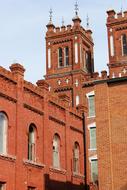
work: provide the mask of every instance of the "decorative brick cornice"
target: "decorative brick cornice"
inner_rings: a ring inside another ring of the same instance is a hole
[[[36,113],[40,115],[44,115],[44,112],[39,110],[36,108],[25,103],[24,104],[24,108],[25,108]]]
[[[72,90],[73,88],[70,86],[65,86],[58,88],[53,91],[55,92],[59,92]]]
[[[70,114],[81,120],[82,119],[82,115],[77,111],[75,109],[75,112],[72,111],[74,110],[70,111]]]
[[[10,82],[14,83],[12,84],[17,84],[17,82],[14,78],[13,74],[11,72],[0,66],[0,77],[1,77],[9,81]]]
[[[24,81],[24,89],[31,92],[32,93],[39,96],[39,97],[43,98],[43,93],[42,89],[38,86],[33,84],[32,83],[25,80]]]
[[[82,132],[81,130],[76,128],[77,127],[70,126],[70,129],[76,132],[83,134],[83,130]]]
[[[60,103],[60,100],[58,101],[58,98],[56,98],[53,100],[53,97],[52,97],[52,100],[49,100],[49,103],[63,110],[65,110],[65,107],[63,105],[59,104]],[[57,102],[58,101],[58,102]]]
[[[18,100],[14,98],[5,94],[1,92],[0,93],[0,97],[7,99],[9,101],[16,103],[17,101]]]
[[[65,126],[65,122],[60,120],[61,119],[56,118],[52,116],[49,116],[49,120],[51,120],[61,125]]]

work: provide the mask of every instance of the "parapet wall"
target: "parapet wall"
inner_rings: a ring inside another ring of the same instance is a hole
[[[109,10],[108,12],[107,10],[107,16],[108,14],[107,21],[108,25],[110,23],[121,21],[123,21],[127,20],[127,11],[122,12],[122,11],[117,13],[113,10]]]

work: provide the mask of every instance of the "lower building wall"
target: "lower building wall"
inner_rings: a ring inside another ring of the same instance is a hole
[[[127,180],[126,182],[127,176],[127,161],[126,157],[127,153],[127,137],[126,139],[127,133],[127,98],[126,94],[127,94],[126,82],[121,82],[123,83],[113,83],[109,84],[105,83],[96,85],[96,91],[95,89],[96,99],[96,112],[97,134],[97,152],[98,156],[99,178],[99,189],[104,190],[123,190],[127,189]]]

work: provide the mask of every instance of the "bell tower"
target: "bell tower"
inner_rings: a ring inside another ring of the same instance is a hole
[[[46,75],[45,77],[50,86],[51,91],[59,94],[62,93],[66,93],[67,96],[69,96],[73,107],[83,102],[81,95],[82,82],[85,80],[85,75],[90,75],[94,72],[93,49],[92,31],[88,29],[88,30],[84,29],[81,25],[81,20],[79,16],[78,15],[78,5],[76,2],[75,9],[75,15],[73,19],[72,18],[73,24],[74,25],[69,25],[65,26],[63,21],[61,27],[55,27],[52,21],[51,10],[50,15],[50,21],[48,25],[47,24],[46,43]]]
[[[110,11],[107,11],[108,16],[107,19],[107,25],[108,37],[109,55],[109,65],[108,63],[109,69],[110,77],[120,77],[126,75],[127,75],[127,12],[126,10],[123,14],[122,10],[121,12],[116,14],[117,13],[113,10],[108,10]]]

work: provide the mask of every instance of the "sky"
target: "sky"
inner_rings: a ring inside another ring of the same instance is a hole
[[[45,41],[46,25],[49,21],[49,9],[52,8],[53,10],[53,22],[55,26],[62,26],[62,18],[63,16],[66,25],[71,24],[73,18],[75,14],[74,8],[75,0],[0,0],[0,66],[5,67],[7,70],[11,64],[17,62],[23,65],[26,70],[25,75],[25,79],[31,82],[36,83],[37,80],[42,79],[46,72],[45,69],[46,62],[45,59],[46,56]],[[99,71],[107,69],[108,57],[107,37],[106,24],[106,11],[113,8],[116,12],[120,12],[122,6],[123,10],[127,10],[127,0],[78,0],[79,8],[79,15],[82,20],[82,26],[86,28],[86,21],[87,13],[89,16],[90,28],[93,31],[94,49],[95,71]]]

